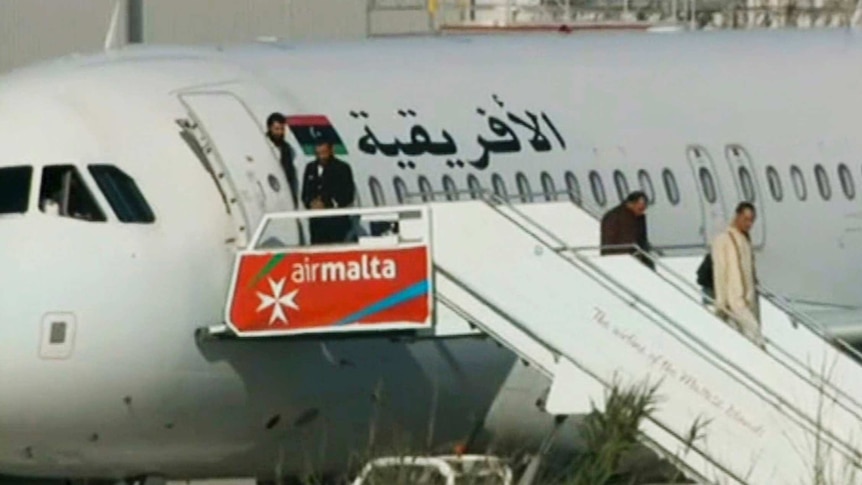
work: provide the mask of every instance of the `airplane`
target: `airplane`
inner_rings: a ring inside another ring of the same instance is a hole
[[[779,294],[822,310],[824,321],[848,340],[862,341],[862,327],[853,324],[860,303],[862,142],[858,136],[862,45],[853,31],[708,32],[704,33],[454,37],[304,44],[273,42],[211,47],[138,46],[87,56],[73,56],[14,71],[0,79],[0,260],[3,288],[0,305],[0,474],[17,477],[112,480],[139,477],[299,476],[311,469],[337,473],[368,446],[447,449],[477,433],[538,444],[553,424],[533,403],[547,385],[505,348],[475,334],[442,340],[393,337],[201,340],[196,330],[221,323],[234,259],[266,212],[298,211],[275,150],[264,136],[266,116],[275,110],[287,115],[287,134],[299,171],[312,154],[316,135],[334,138],[336,154],[352,166],[360,206],[388,206],[465,198],[485,190],[523,204],[568,198],[598,218],[634,188],[648,193],[650,241],[664,254],[701,254],[740,200],[752,200],[760,215],[753,234],[760,280]],[[492,405],[505,409],[504,419],[485,420]],[[224,171],[213,165],[214,152],[226,161]]]

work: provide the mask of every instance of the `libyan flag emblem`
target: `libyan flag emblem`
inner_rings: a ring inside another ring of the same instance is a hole
[[[339,135],[326,116],[320,115],[295,115],[297,116],[286,116],[286,123],[302,148],[304,154],[310,156],[314,155],[316,144],[321,140],[325,140],[331,142],[336,155],[347,155],[347,150]]]

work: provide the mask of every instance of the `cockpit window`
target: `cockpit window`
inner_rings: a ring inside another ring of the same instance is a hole
[[[17,166],[13,167],[0,168],[0,214],[5,214],[26,213],[28,208],[32,174],[33,170],[30,166]]]
[[[151,223],[155,222],[155,216],[143,195],[132,178],[120,169],[112,165],[90,165],[89,170],[99,188],[103,193],[120,221],[126,223]]]
[[[105,216],[87,187],[76,167],[69,165],[56,165],[43,168],[39,207],[41,211],[47,214],[73,218],[87,221],[102,222],[106,220]]]

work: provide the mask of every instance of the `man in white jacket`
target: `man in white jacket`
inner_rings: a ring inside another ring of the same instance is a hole
[[[755,207],[746,201],[737,206],[734,219],[729,228],[714,239],[711,250],[713,269],[716,308],[720,316],[760,347],[765,349],[759,318],[758,295],[754,256],[749,234],[756,217]]]

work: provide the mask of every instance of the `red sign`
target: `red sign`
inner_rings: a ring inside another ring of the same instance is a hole
[[[421,328],[429,326],[431,313],[429,252],[427,246],[405,248],[338,251],[325,252],[304,250],[268,253],[255,252],[241,253],[235,270],[230,303],[227,309],[227,323],[240,335],[283,335],[304,333],[403,328]]]

